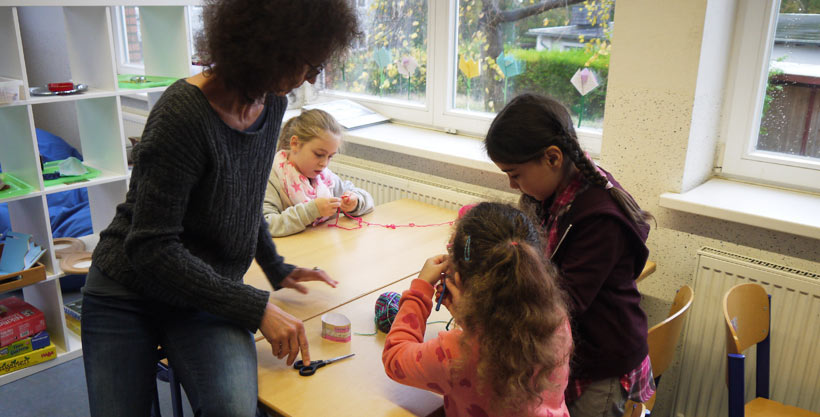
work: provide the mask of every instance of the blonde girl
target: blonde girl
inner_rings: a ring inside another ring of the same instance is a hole
[[[556,282],[555,273],[543,259],[538,231],[524,214],[512,206],[496,203],[481,203],[468,211],[457,223],[448,254],[429,258],[418,276],[401,298],[399,311],[385,342],[383,362],[388,376],[400,383],[435,392],[443,396],[447,416],[569,416],[563,396],[568,380],[572,338],[563,295]],[[425,325],[431,311],[435,285],[446,279],[444,302],[461,328],[442,332],[435,339],[424,341]]]
[[[372,211],[374,205],[372,197],[367,191],[354,187],[350,181],[343,181],[328,168],[331,159],[339,149],[342,137],[342,128],[331,115],[321,110],[316,109],[303,112],[287,121],[281,129],[275,158],[268,181],[263,208],[263,212],[272,236],[277,237],[291,235],[302,231],[309,226],[319,224],[340,210],[354,216],[359,216]]]

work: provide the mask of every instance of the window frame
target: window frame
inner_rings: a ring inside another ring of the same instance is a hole
[[[724,128],[725,146],[720,176],[814,191],[820,190],[820,161],[815,162],[808,159],[754,149],[760,128],[763,97],[767,84],[771,53],[779,10],[780,0],[765,0],[765,8],[757,2],[739,2],[736,17],[731,68],[728,76],[731,82],[727,90],[727,98],[724,104],[724,113],[727,117]]]
[[[469,136],[484,136],[496,114],[470,111],[454,108],[451,99],[454,95],[456,66],[458,11],[457,0],[428,0],[427,31],[427,73],[425,101],[421,103],[410,103],[398,100],[385,99],[367,95],[334,91],[320,90],[314,94],[306,94],[306,104],[342,98],[353,100],[374,110],[398,122],[453,133],[462,133]],[[579,140],[583,148],[593,156],[600,155],[603,130],[583,127],[576,129]]]
[[[127,37],[125,25],[124,6],[116,6],[111,8],[111,12],[115,23],[116,36],[117,42],[115,42],[116,62],[116,66],[118,74],[134,74],[145,75],[145,70],[144,65],[138,64],[127,63],[126,57],[128,52],[127,43]]]

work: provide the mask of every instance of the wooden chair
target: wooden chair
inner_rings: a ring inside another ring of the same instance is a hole
[[[724,295],[723,310],[726,327],[728,363],[729,417],[777,416],[782,417],[796,416],[803,417],[820,417],[820,414],[783,404],[769,399],[770,323],[771,299],[761,285],[753,283],[735,285]],[[757,351],[755,379],[756,398],[745,404],[744,391],[744,368],[745,356],[741,353],[756,343]]]
[[[655,262],[651,261],[647,261],[642,271],[636,280],[636,283],[638,283],[656,271],[656,266]]]
[[[624,412],[623,417],[644,417],[647,412],[647,406],[643,403],[636,403],[628,400],[624,408]]]
[[[693,302],[694,294],[692,287],[685,285],[678,290],[666,319],[649,329],[648,336],[649,354],[656,385],[659,384],[661,376],[669,366],[674,358],[676,347],[683,327],[684,321]],[[651,410],[654,406],[656,397],[654,394],[646,403],[647,410]]]

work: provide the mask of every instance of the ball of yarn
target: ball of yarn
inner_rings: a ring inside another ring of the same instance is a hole
[[[377,328],[384,333],[388,333],[394,321],[399,309],[399,302],[401,295],[393,291],[382,293],[378,298],[375,305],[375,320]]]

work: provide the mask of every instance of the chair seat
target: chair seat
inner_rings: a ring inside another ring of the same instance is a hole
[[[763,398],[757,398],[745,404],[745,417],[820,417],[820,414],[799,408],[782,404],[778,402]]]

